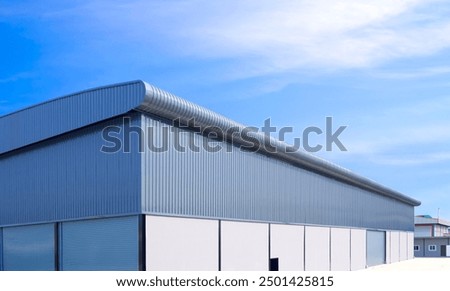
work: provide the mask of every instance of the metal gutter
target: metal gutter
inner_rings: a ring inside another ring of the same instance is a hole
[[[270,156],[283,160],[298,166],[341,181],[403,202],[415,206],[419,206],[421,202],[389,188],[379,184],[371,180],[358,175],[348,170],[303,151],[294,151],[293,147],[285,143],[260,133],[247,131],[248,136],[252,137],[257,141],[256,146],[259,151]],[[229,132],[228,129],[233,128],[237,128],[241,132],[245,131],[246,127],[223,116],[212,111],[190,102],[158,88],[143,82],[146,90],[145,97],[140,106],[135,109],[146,112],[172,120],[178,120],[183,124],[188,126],[192,124],[192,120],[195,120],[194,125],[204,131],[208,132],[213,131],[220,135]],[[237,145],[255,148],[255,143],[251,143],[247,140],[238,135],[229,134],[223,138]],[[264,145],[266,148],[275,147],[276,151],[270,151],[264,150]]]

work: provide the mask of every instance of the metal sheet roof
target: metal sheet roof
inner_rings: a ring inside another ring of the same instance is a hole
[[[231,120],[219,114],[141,81],[133,81],[87,90],[55,99],[0,117],[0,134],[3,140],[0,144],[0,155],[43,140],[104,120],[135,110],[156,115],[171,120],[178,120],[182,123],[188,125],[195,119],[195,126],[208,132],[215,131],[225,139],[238,145],[251,146],[261,153],[290,163],[326,176],[403,202],[410,205],[419,206],[421,202],[334,164],[303,151],[294,151],[293,147],[283,142],[256,132],[247,132],[248,136],[252,137],[255,142],[250,144],[248,140],[238,135],[225,134],[229,128],[237,128],[240,132],[245,131],[246,126]],[[46,116],[39,125],[35,122],[37,116]],[[264,146],[275,146],[276,151],[266,151]]]
[[[415,216],[415,224],[418,225],[424,224],[425,225],[434,224],[438,224],[446,226],[450,226],[450,221],[444,219],[438,218],[427,217]]]

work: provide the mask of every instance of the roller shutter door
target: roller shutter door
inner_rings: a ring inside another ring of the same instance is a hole
[[[62,223],[60,232],[61,264],[61,270],[139,270],[139,220],[138,216],[132,216],[126,217],[102,219],[96,219]]]
[[[40,224],[42,225],[37,225],[14,227],[9,227],[3,228],[3,266],[4,270],[13,271],[50,271],[55,270],[55,224]]]
[[[373,266],[377,265],[384,264],[386,260],[386,236],[384,231],[373,231],[369,230],[365,233],[367,233],[367,266]]]

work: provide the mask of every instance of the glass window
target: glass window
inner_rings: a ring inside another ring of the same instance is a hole
[[[414,245],[414,251],[419,251],[420,250],[420,246],[418,245]]]
[[[436,245],[429,245],[428,248],[429,251],[436,251]]]

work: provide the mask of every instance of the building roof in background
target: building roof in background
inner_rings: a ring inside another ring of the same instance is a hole
[[[429,215],[419,215],[415,216],[415,224],[418,225],[437,224],[438,224],[450,227],[450,221],[444,219],[438,218],[434,218]]]

